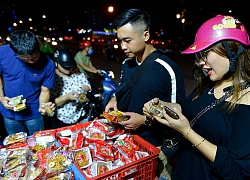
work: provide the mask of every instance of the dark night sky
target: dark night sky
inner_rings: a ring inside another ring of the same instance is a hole
[[[88,7],[95,9],[101,17],[103,22],[112,22],[119,13],[128,8],[140,8],[148,11],[151,16],[151,29],[158,30],[161,28],[166,32],[167,36],[176,36],[176,32],[178,32],[181,22],[176,19],[176,14],[181,12],[184,8],[186,9],[185,18],[190,25],[185,25],[185,32],[184,36],[188,39],[193,39],[198,27],[206,20],[218,14],[227,14],[229,9],[233,10],[232,15],[235,16],[244,23],[248,31],[250,31],[250,17],[248,7],[246,3],[247,0],[174,0],[154,0],[149,3],[148,1],[144,0],[73,0],[69,1],[55,0],[44,0],[40,1],[34,0],[0,0],[0,9],[2,12],[2,18],[0,18],[0,23],[3,24],[10,23],[6,20],[10,16],[2,10],[3,3],[9,5],[13,8],[12,4],[14,3],[19,17],[29,16],[31,15],[35,16],[36,13],[40,18],[41,14],[45,14],[51,19],[52,23],[59,23],[63,17],[67,16],[71,19],[80,22],[85,8]],[[111,5],[114,6],[114,12],[111,14],[107,12],[107,8]]]

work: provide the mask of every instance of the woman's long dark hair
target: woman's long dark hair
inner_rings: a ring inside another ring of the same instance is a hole
[[[234,110],[237,104],[237,102],[240,97],[240,92],[243,88],[241,84],[242,80],[247,82],[250,83],[250,51],[249,47],[244,46],[244,50],[242,54],[237,58],[236,67],[236,71],[232,73],[228,72],[228,73],[224,75],[223,79],[232,79],[232,81],[234,89],[233,94],[231,100],[226,103],[226,106],[228,106],[228,110],[230,111]],[[197,99],[206,87],[214,86],[215,82],[211,81],[209,77],[202,78],[202,73],[201,71],[199,76],[200,76],[198,85],[196,91],[195,98],[194,96],[193,100]],[[214,52],[223,57],[227,57],[225,48],[221,41],[209,47]],[[227,42],[231,51],[237,53],[240,43],[236,41],[230,40],[227,41]]]

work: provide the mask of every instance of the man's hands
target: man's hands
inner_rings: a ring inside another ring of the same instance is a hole
[[[123,121],[121,122],[125,129],[132,130],[134,131],[138,129],[140,126],[145,124],[146,117],[143,115],[138,114],[133,112],[127,112],[123,114],[126,116],[130,116],[130,117],[127,121]]]
[[[113,97],[108,103],[105,108],[105,112],[109,112],[111,110],[117,111],[118,110],[117,105],[116,97]]]
[[[13,110],[15,106],[11,105],[8,104],[8,102],[12,101],[12,99],[8,97],[4,96],[6,97],[0,97],[0,100],[4,107],[7,109]]]
[[[8,97],[0,97],[0,102],[3,104],[6,109],[14,110],[14,107],[16,106],[10,105],[7,103],[13,100],[12,99]],[[55,103],[50,102],[46,102],[48,103],[44,103],[49,106],[52,111],[54,112],[56,108]],[[38,111],[43,115],[46,115],[46,113],[44,109],[40,107],[39,107]]]
[[[135,130],[139,128],[142,125],[144,125],[146,118],[144,115],[136,114],[138,113],[128,112],[124,112],[123,115],[126,116],[130,116],[130,117],[127,121],[123,121],[121,122],[125,129],[131,130]],[[114,111],[118,111],[116,97],[113,97],[106,106],[105,108],[105,112]]]

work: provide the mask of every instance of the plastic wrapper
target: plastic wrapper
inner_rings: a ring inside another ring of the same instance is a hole
[[[89,101],[89,100],[86,95],[87,93],[83,90],[82,90],[77,94],[78,96],[78,97],[76,101],[78,103],[85,103]]]
[[[32,137],[38,138],[37,137],[49,136],[53,136],[55,139],[56,135],[56,130],[54,129],[50,130],[44,130],[35,132]]]
[[[39,151],[37,154],[37,156],[41,165],[44,167],[46,167],[46,163],[50,153],[51,153],[52,149],[51,148],[47,148],[47,149]]]
[[[145,157],[149,156],[150,155],[146,152],[139,151],[135,151],[135,155],[137,159],[138,160]]]
[[[94,127],[99,129],[106,134],[108,133],[108,130],[109,132],[111,128],[114,128],[112,126],[105,123],[105,121],[96,120],[92,121],[92,122],[88,128],[89,130],[90,127]]]
[[[12,134],[6,137],[3,141],[4,147],[7,147],[19,145],[25,143],[26,143],[27,133],[25,132],[20,132],[18,133]]]
[[[26,108],[26,99],[23,99],[23,95],[19,95],[19,96],[14,97],[11,99],[12,100],[8,102],[9,105],[13,105],[14,107],[14,109],[13,110],[18,112],[19,111],[20,111]]]
[[[26,99],[23,99],[21,103],[15,106],[13,110],[17,112],[21,111],[22,110],[26,109]]]
[[[150,113],[151,113],[156,116],[161,117],[159,118],[163,117],[163,107],[160,103],[159,101],[156,105],[153,101],[153,99],[150,103],[150,110],[149,108]]]
[[[39,165],[38,161],[35,163],[28,162],[23,168],[20,175],[18,180],[28,180],[32,179],[32,175],[35,175],[32,173],[37,171],[36,170],[37,168],[39,172],[40,168]],[[33,180],[34,179],[38,179],[39,177],[39,174],[37,178],[36,176],[35,178],[33,176]],[[40,176],[40,178],[43,174],[43,172]]]
[[[71,148],[72,149],[79,149],[83,147],[85,138],[84,135],[84,133],[80,132],[76,132],[75,135],[75,141],[74,139],[73,144]]]
[[[34,168],[32,172],[31,170],[31,174],[29,176],[28,180],[41,180],[44,175],[45,175],[46,171],[46,169],[41,167],[36,167],[38,168]]]
[[[26,165],[25,164],[22,164],[18,165],[13,168],[9,170],[4,171],[4,178],[10,180],[19,180],[21,173],[22,175],[22,170],[24,169]]]
[[[5,162],[7,158],[7,155],[8,153],[6,148],[2,148],[4,149],[0,149],[0,174],[4,173],[2,172]]]
[[[47,171],[50,172],[63,172],[69,170],[72,166],[72,162],[70,156],[70,155],[67,150],[63,150],[64,149],[60,150],[52,151],[48,154],[47,161]]]
[[[36,154],[42,150],[46,150],[44,149],[51,148],[53,146],[55,146],[55,140],[54,136],[41,136],[39,137],[35,137],[37,138],[32,137],[27,139],[28,146],[29,146],[32,151]]]
[[[48,180],[74,180],[74,172],[72,171],[68,171],[70,172],[61,172],[49,173],[45,175],[45,179]]]
[[[7,172],[17,167],[17,166],[24,165],[27,163],[25,155],[24,157],[20,156],[18,156],[14,158],[9,158],[9,159],[7,158],[6,160],[3,168],[5,172]]]
[[[8,149],[8,152],[7,159],[13,159],[19,157],[27,157],[29,153],[29,151],[28,147],[19,147],[21,148],[12,149]]]
[[[105,133],[99,129],[94,127],[90,127],[92,128],[89,128],[88,136],[86,137],[88,141],[88,139],[91,141],[98,141],[96,140],[104,141],[106,136],[105,137]]]
[[[22,102],[23,96],[24,95],[19,95],[21,96],[17,96],[10,99],[12,100],[8,102],[9,105],[16,106]]]
[[[108,120],[106,119],[98,119],[100,120],[96,120],[92,121],[92,122],[87,128],[89,131],[89,128],[94,127],[99,129],[103,132],[105,133],[106,137],[106,139],[113,139],[117,138],[117,137],[125,132],[124,128],[119,124],[113,123],[108,123]]]
[[[105,173],[111,170],[112,170],[112,162],[110,161],[104,162],[106,161],[97,161],[94,167],[94,176],[100,175]]]
[[[33,171],[35,171],[36,168],[35,168],[33,164],[29,163],[26,165],[25,166],[22,171],[20,175],[19,180],[28,180],[30,175],[31,175]]]
[[[80,168],[85,168],[89,167],[92,163],[92,157],[90,151],[88,147],[86,147],[76,150],[72,151],[73,158],[74,160]]]
[[[73,143],[73,137],[74,139],[73,135],[74,135],[72,131],[69,129],[65,129],[67,130],[63,130],[61,131],[56,133],[56,135],[58,139],[58,140],[62,146],[66,146],[71,147]]]
[[[23,95],[21,95],[11,98],[11,101],[8,102],[9,105],[17,106],[18,104],[22,103]]]
[[[50,107],[44,103],[41,105],[41,108],[45,110],[46,114],[51,117],[55,114],[54,113]]]
[[[112,145],[106,143],[101,141],[99,141],[94,144],[96,144],[95,151],[95,157],[101,160],[108,161],[114,161],[114,156],[113,152]]]
[[[106,139],[114,139],[118,137],[122,134],[126,132],[125,131],[123,128],[115,128],[114,130],[109,132],[106,137]]]
[[[112,111],[110,112],[103,112],[102,116],[106,118],[109,122],[114,123],[118,123],[122,121],[126,121],[128,118],[128,116],[126,116],[122,113],[124,112],[118,111]]]
[[[136,160],[135,151],[138,151],[139,149],[139,147],[127,136],[126,136],[122,139],[116,140],[114,144],[114,145],[123,156],[125,160],[124,163],[126,164]]]
[[[87,132],[83,130],[77,130],[74,132],[73,132],[69,129],[64,130],[59,132],[57,132],[57,137],[59,142],[62,146],[66,146],[71,148],[72,149],[78,149],[83,147],[84,143],[85,136],[87,135]]]

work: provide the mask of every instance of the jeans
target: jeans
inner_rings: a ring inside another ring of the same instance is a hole
[[[4,122],[6,130],[8,135],[14,134],[20,132],[27,132],[28,137],[29,136],[32,135],[36,132],[42,130],[44,130],[44,126],[43,117],[42,115],[40,116],[38,116],[35,118],[27,120],[19,120],[11,119],[4,117]]]

